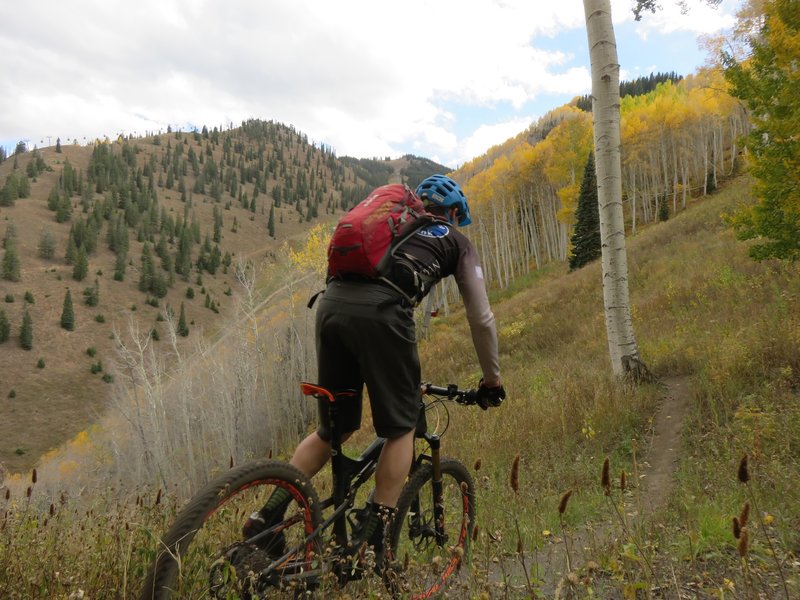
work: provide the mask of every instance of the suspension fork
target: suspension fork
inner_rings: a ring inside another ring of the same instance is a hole
[[[424,437],[430,446],[431,452],[432,476],[432,498],[434,514],[434,529],[437,545],[442,546],[445,542],[446,537],[444,530],[443,482],[441,464],[441,455],[440,453],[441,441],[440,435],[426,433]],[[417,513],[419,512],[418,499],[416,499],[417,507]]]

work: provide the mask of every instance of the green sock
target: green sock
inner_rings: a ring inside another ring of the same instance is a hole
[[[276,513],[281,514],[287,507],[292,497],[290,492],[286,488],[278,487],[273,492],[265,505],[260,512],[265,517]]]

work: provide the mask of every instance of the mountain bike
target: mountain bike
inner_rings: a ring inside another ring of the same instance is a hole
[[[371,568],[380,574],[387,589],[395,597],[427,598],[441,593],[456,580],[461,566],[469,560],[469,550],[475,518],[474,480],[463,463],[441,456],[441,438],[449,426],[448,400],[467,406],[476,402],[476,390],[462,390],[453,384],[443,387],[423,383],[419,419],[415,435],[423,451],[415,451],[409,476],[398,501],[396,513],[386,528],[383,560],[374,565],[374,556],[363,550],[355,556],[343,553],[364,510],[356,507],[359,490],[373,477],[385,439],[377,438],[355,459],[342,452],[342,433],[336,427],[337,405],[355,392],[333,393],[314,384],[301,383],[302,394],[325,400],[331,417],[331,495],[320,502],[317,489],[305,475],[287,463],[270,459],[261,460],[235,467],[211,481],[188,502],[161,541],[148,572],[141,596],[142,600],[165,600],[169,598],[243,599],[297,597],[328,584],[339,586],[364,576]],[[286,489],[292,495],[283,520],[250,539],[242,539],[242,526],[248,515],[261,508],[277,486]],[[429,432],[428,422],[436,420],[435,428]]]

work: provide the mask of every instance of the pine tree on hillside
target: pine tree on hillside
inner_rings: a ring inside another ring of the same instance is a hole
[[[82,281],[88,273],[88,260],[85,247],[81,246],[78,251],[76,257],[72,275],[76,281]]]
[[[17,230],[14,221],[10,221],[7,225],[2,244],[2,248],[6,248],[9,244],[13,244],[17,238]]]
[[[274,204],[270,206],[270,210],[268,220],[268,232],[270,237],[275,238],[275,229],[274,208]]]
[[[189,329],[186,320],[184,302],[181,303],[180,314],[177,329],[177,333],[183,337],[187,337],[189,334]]]
[[[99,282],[97,278],[95,278],[94,286],[85,288],[83,293],[84,297],[84,301],[86,305],[91,306],[97,306],[99,303]]]
[[[591,152],[586,163],[579,194],[576,212],[576,222],[571,240],[572,249],[569,261],[570,270],[575,270],[600,257],[601,250],[599,213],[596,176],[595,169],[594,156]]]
[[[20,264],[20,260],[16,249],[16,245],[13,241],[9,241],[5,249],[2,264],[2,278],[9,281],[20,281],[21,271]]]
[[[113,279],[116,281],[123,281],[124,279],[127,263],[127,255],[125,249],[121,249],[116,252],[114,272]]]
[[[33,346],[33,323],[27,308],[24,308],[23,317],[19,338],[21,347],[26,350],[32,350]]]
[[[75,319],[72,301],[70,291],[68,288],[65,294],[60,322],[62,328],[69,331],[74,331]]]
[[[148,292],[152,289],[153,282],[154,268],[149,243],[144,243],[141,256],[141,270],[140,279],[138,285],[139,290],[143,292]]]
[[[52,231],[48,229],[42,231],[37,248],[39,257],[45,259],[51,259],[55,256],[56,243]]]
[[[0,343],[6,342],[10,337],[10,323],[8,319],[4,310],[0,308]]]
[[[70,265],[74,265],[77,255],[77,249],[74,238],[72,234],[69,234],[67,241],[67,245],[64,259],[66,264]]]

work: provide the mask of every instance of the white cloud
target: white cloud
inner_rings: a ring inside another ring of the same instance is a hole
[[[517,135],[528,127],[537,118],[525,116],[505,122],[492,125],[481,125],[465,140],[456,153],[456,164],[461,164],[483,154],[492,147],[500,144]]]
[[[499,125],[465,131],[463,110],[478,107],[495,112],[490,121],[522,124],[534,101],[551,96],[582,94],[589,82],[585,45],[557,47],[558,35],[583,28],[583,3],[577,0],[549,3],[520,0],[340,0],[332,3],[313,0],[229,0],[223,3],[206,0],[77,0],[67,3],[54,0],[0,4],[0,143],[59,136],[79,139],[188,124],[219,126],[249,118],[272,119],[295,126],[315,140],[333,146],[339,154],[363,156],[397,155],[411,150],[429,157],[436,153],[444,163],[465,160],[465,147],[479,155],[486,131],[503,129]],[[657,27],[684,27],[688,21],[677,18],[666,0],[661,26],[650,17],[641,25],[643,34]],[[630,22],[630,0],[613,0],[615,21]]]

